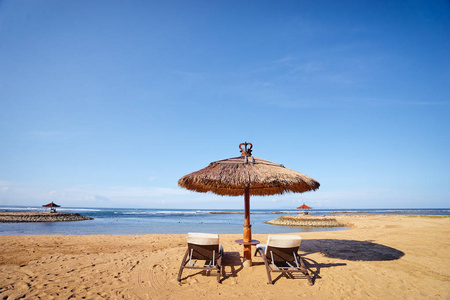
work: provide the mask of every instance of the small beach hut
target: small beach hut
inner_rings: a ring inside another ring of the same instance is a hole
[[[56,207],[60,207],[61,206],[56,204],[52,201],[51,203],[45,205],[41,205],[46,208],[45,210],[46,212],[48,208],[50,208],[50,212],[53,213],[57,212],[56,211]]]
[[[260,195],[258,196],[281,194],[288,192],[300,193],[315,190],[319,188],[320,184],[314,179],[296,171],[286,168],[282,165],[252,156],[252,144],[246,142],[239,145],[241,156],[217,161],[211,163],[206,167],[198,171],[183,176],[178,182],[179,186],[190,190],[202,193],[210,192],[224,196],[240,196],[244,195],[244,218],[243,233],[244,257],[247,265],[251,265],[251,246],[254,245],[251,236],[250,213],[250,195]]]
[[[310,213],[306,210],[308,210],[313,208],[308,206],[304,204],[296,208],[301,210],[299,211],[304,214],[308,214]]]

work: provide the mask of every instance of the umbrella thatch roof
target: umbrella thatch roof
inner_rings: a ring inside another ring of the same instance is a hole
[[[242,156],[218,161],[210,163],[207,167],[184,176],[178,181],[178,185],[184,188],[198,192],[212,192],[219,195],[239,196],[244,194],[244,190],[248,185],[250,195],[269,195],[282,194],[286,192],[291,192],[300,193],[318,189],[320,185],[317,181],[310,177],[299,172],[286,168],[282,165],[252,156],[246,156]]]

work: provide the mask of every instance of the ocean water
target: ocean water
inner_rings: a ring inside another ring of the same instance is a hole
[[[94,220],[67,222],[17,223],[0,223],[0,235],[56,234],[77,235],[100,234],[185,234],[189,232],[210,232],[222,234],[238,234],[243,232],[244,214],[215,214],[210,212],[239,212],[239,210],[166,209],[103,208],[70,208],[60,207],[57,212],[71,212],[94,218]],[[252,234],[269,234],[316,231],[324,231],[345,230],[345,227],[335,228],[310,228],[272,225],[264,223],[285,214],[298,214],[298,210],[281,211],[277,210],[260,210],[256,209],[251,211]],[[363,210],[357,209],[343,210],[312,209],[310,215],[332,215],[336,213],[369,214],[408,214],[431,215],[450,215],[450,209],[369,209]],[[42,212],[44,208],[38,207],[0,206],[0,212]]]

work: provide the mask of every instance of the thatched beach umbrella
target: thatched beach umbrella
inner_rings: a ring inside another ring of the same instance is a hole
[[[304,204],[296,208],[299,209],[311,209],[313,208],[308,206]]]
[[[56,204],[52,201],[51,203],[44,205],[42,205],[42,207],[46,207],[46,211],[48,207],[49,209],[50,207],[50,212],[56,212],[56,207],[60,207],[61,206]]]
[[[296,208],[298,209],[305,214],[310,214],[305,210],[312,209],[312,207],[308,206],[304,203],[304,204]]]
[[[210,192],[220,195],[237,196],[244,195],[245,203],[243,232],[244,238],[244,258],[251,263],[251,236],[250,213],[250,195],[269,195],[282,194],[286,192],[291,192],[300,193],[318,189],[320,185],[317,181],[299,172],[286,168],[282,165],[251,156],[252,143],[240,143],[241,156],[210,163],[206,168],[197,171],[184,176],[178,181],[178,185],[189,190],[203,193]]]

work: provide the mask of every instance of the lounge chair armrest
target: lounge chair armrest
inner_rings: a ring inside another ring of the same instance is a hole
[[[260,244],[256,245],[256,251],[261,250],[265,253],[265,252],[267,245],[265,244]]]

